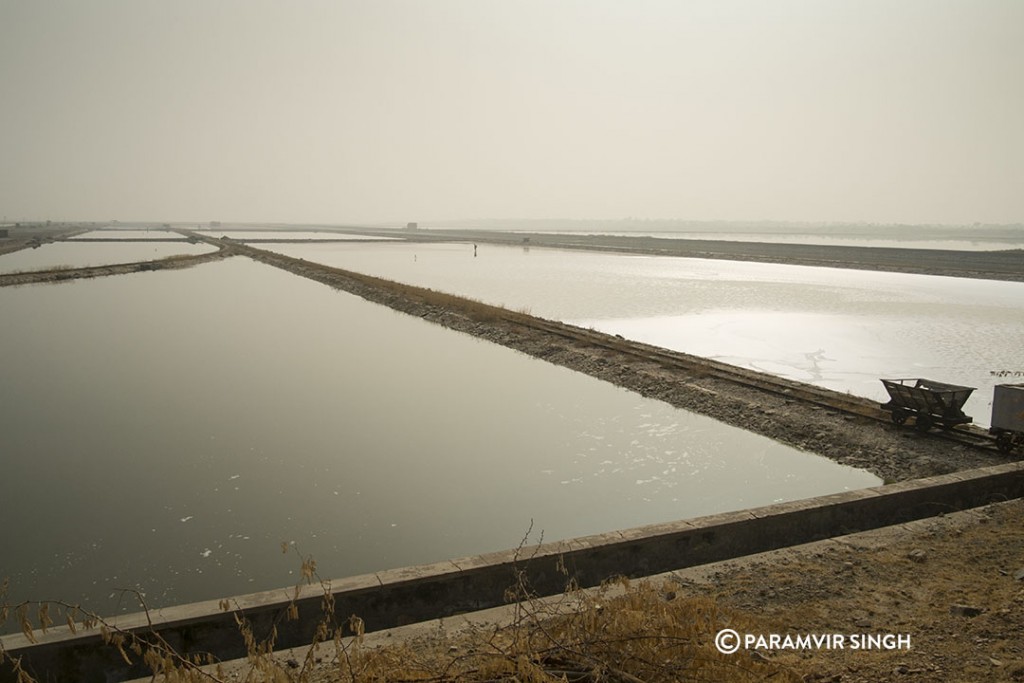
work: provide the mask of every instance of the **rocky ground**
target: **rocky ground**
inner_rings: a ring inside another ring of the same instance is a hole
[[[797,671],[808,681],[840,681],[847,683],[878,681],[1024,681],[1024,502],[1018,500],[973,511],[856,535],[719,566],[685,583],[682,594],[714,596],[720,605],[752,616],[767,633],[885,633],[909,635],[910,649],[891,651],[822,650],[809,652],[759,651],[756,655]]]

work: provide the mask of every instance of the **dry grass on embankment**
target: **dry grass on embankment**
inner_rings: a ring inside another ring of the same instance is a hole
[[[55,283],[74,280],[109,276],[140,272],[186,268],[213,260],[221,259],[228,255],[227,251],[220,250],[213,252],[198,254],[176,254],[159,259],[129,263],[95,266],[77,267],[66,265],[57,265],[44,270],[30,271],[14,271],[10,273],[0,274],[0,286],[18,286],[30,284]]]
[[[568,592],[557,602],[528,600],[515,606],[511,625],[485,627],[455,639],[422,639],[397,645],[363,649],[347,657],[333,659],[333,666],[310,676],[309,681],[472,681],[477,682],[510,681],[606,681],[620,683],[675,681],[799,681],[797,674],[769,661],[720,654],[713,645],[714,634],[726,625],[742,628],[753,627],[750,620],[720,609],[710,598],[679,598],[669,587],[640,584],[613,598],[614,587],[587,593]]]
[[[162,643],[148,642],[98,621],[90,627],[103,629],[106,647],[116,648],[126,660],[142,661],[152,669],[154,680],[271,683],[316,683],[392,681],[434,683],[453,681],[494,682],[606,681],[616,683],[671,681],[799,681],[797,674],[768,660],[724,655],[715,650],[712,637],[721,628],[753,629],[755,623],[739,614],[720,610],[713,598],[679,598],[668,584],[656,587],[649,583],[628,586],[624,581],[586,592],[570,587],[558,600],[534,598],[523,584],[512,589],[508,597],[514,602],[510,623],[464,632],[456,638],[424,636],[396,644],[378,645],[364,639],[358,618],[339,619],[329,599],[323,604],[326,615],[313,645],[299,653],[273,653],[272,642],[257,642],[244,622],[239,623],[240,636],[246,640],[249,659],[220,666],[181,656]],[[42,611],[42,620],[51,624],[65,609],[51,605]],[[14,610],[27,633],[33,628],[27,610]],[[27,672],[20,672],[19,683],[35,681]]]

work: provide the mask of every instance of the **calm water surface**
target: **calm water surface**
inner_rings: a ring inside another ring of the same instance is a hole
[[[4,435],[0,506],[6,534],[0,574],[12,577],[12,596],[82,601],[104,612],[138,609],[115,589],[138,588],[157,606],[285,586],[297,579],[298,559],[279,550],[283,541],[316,558],[322,575],[334,577],[514,547],[533,522],[532,541],[564,538],[875,485],[876,477],[642,397],[591,378],[403,315],[246,259],[235,258],[188,269],[0,290],[0,350],[11,362],[0,363],[0,430]]]
[[[72,241],[76,239],[110,239],[114,240],[129,239],[179,239],[185,241],[185,237],[178,233],[162,229],[104,229],[102,230],[93,230],[71,238]]]
[[[992,386],[1024,377],[1021,341],[1024,336],[1024,283],[756,263],[480,245],[475,259],[472,244],[390,244],[386,245],[271,245],[273,250],[314,261],[467,296],[672,349],[683,351],[879,400],[887,399],[880,377],[925,377],[978,388],[966,408],[979,424],[990,423]]]
[[[150,244],[138,242],[104,244],[100,243],[75,243],[71,241],[48,243],[34,249],[30,248],[0,255],[0,273],[43,270],[60,267],[81,267],[109,265],[159,259],[179,255],[195,255],[216,251],[214,246],[203,244],[191,244],[183,240],[182,242],[157,242]]]

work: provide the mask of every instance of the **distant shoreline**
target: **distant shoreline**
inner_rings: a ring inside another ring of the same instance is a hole
[[[572,249],[650,255],[775,263],[793,265],[894,272],[1024,282],[1024,249],[1011,249],[995,251],[973,251],[883,247],[840,246],[763,242],[615,235],[530,232],[503,232],[488,230],[432,230],[402,231],[401,235],[409,241],[428,242],[465,241],[533,247]],[[397,231],[365,231],[394,235]]]
[[[1010,248],[987,251],[905,247],[806,244],[790,242],[735,240],[623,234],[500,231],[491,229],[415,229],[339,227],[325,228],[323,232],[385,237],[397,241],[427,243],[458,242],[595,251],[629,254],[742,261],[954,277],[1024,282],[1024,248]],[[30,246],[27,233],[0,241],[0,254]],[[33,239],[44,241],[66,239],[84,231],[65,229],[34,235]],[[955,238],[952,232],[935,238]]]

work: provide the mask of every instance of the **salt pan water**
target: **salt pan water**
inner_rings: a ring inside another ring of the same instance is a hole
[[[0,574],[11,577],[11,598],[53,598],[82,603],[103,612],[139,609],[119,588],[141,589],[151,607],[287,586],[297,579],[300,561],[294,551],[316,558],[321,576],[336,577],[514,547],[532,526],[531,542],[566,538],[876,485],[878,478],[490,343],[442,328],[239,256],[185,270],[142,273],[59,284],[0,289],[0,387],[0,433],[4,434],[0,502],[6,532]]]

